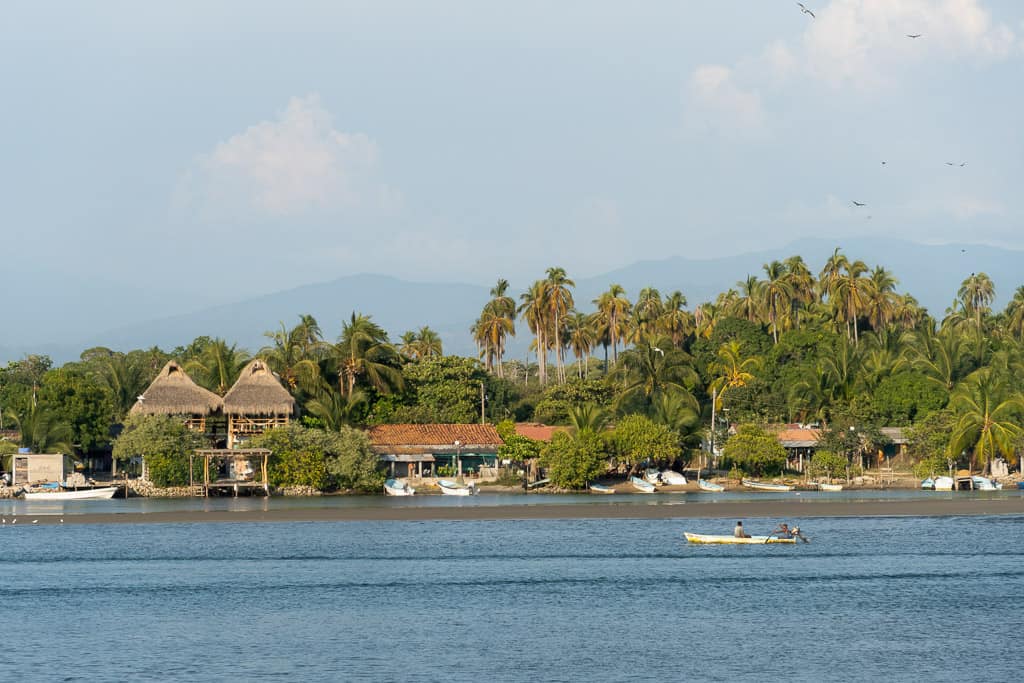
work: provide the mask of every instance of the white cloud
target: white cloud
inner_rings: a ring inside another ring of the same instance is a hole
[[[763,124],[763,111],[760,97],[757,92],[739,87],[734,81],[732,68],[717,64],[699,65],[692,74],[688,86],[689,96],[686,118],[689,125],[707,130],[713,130],[723,134],[739,133],[752,134],[760,132]]]
[[[349,208],[392,209],[401,204],[401,198],[395,190],[375,180],[378,152],[376,143],[364,134],[342,132],[335,129],[330,113],[324,108],[316,94],[293,98],[276,119],[259,123],[219,144],[209,153],[201,156],[183,178],[178,189],[178,201],[207,214],[254,215],[260,217],[283,217],[299,215],[311,211],[331,211]]]

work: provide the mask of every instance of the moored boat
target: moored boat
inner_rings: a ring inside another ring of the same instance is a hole
[[[661,472],[661,479],[666,485],[681,486],[688,484],[685,476],[672,470],[665,470]]]
[[[753,536],[744,538],[728,535],[716,535],[698,534],[687,532],[683,532],[688,542],[698,544],[796,544],[796,538],[779,538],[772,536]]]
[[[655,493],[655,486],[647,481],[633,475],[630,479],[631,484],[638,490],[643,493],[647,493],[651,494]]]
[[[464,485],[450,480],[439,480],[437,483],[443,494],[457,496],[466,496],[475,495],[477,492],[475,484]]]
[[[934,479],[934,490],[939,491],[950,491],[954,489],[955,482],[953,478],[946,476],[941,476]]]
[[[742,480],[742,485],[748,488],[758,490],[778,492],[785,492],[794,490],[794,487],[790,485],[767,483],[744,479]]]
[[[827,492],[838,492],[842,491],[844,487],[842,484],[820,483],[818,486],[819,490]]]
[[[384,490],[386,495],[397,496],[411,496],[415,494],[415,489],[406,482],[402,482],[394,479],[387,479],[384,484]]]
[[[975,490],[989,491],[1002,489],[1002,485],[990,479],[976,475],[972,477],[973,486]]]
[[[78,490],[57,487],[42,489],[25,489],[23,494],[26,501],[32,501],[88,500],[111,499],[121,487],[108,487],[89,489],[78,489]]]
[[[935,481],[932,477],[928,477],[922,481],[921,485],[921,489],[926,490],[935,490]]]
[[[643,479],[651,484],[656,485],[664,483],[661,478],[661,472],[656,469],[647,469],[644,473]]]
[[[698,486],[700,490],[708,492],[725,492],[725,486],[702,479],[698,479]]]
[[[614,488],[605,485],[593,483],[589,485],[589,489],[591,493],[604,494],[614,494],[615,492]]]

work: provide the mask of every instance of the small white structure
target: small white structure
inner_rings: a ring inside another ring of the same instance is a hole
[[[64,482],[68,474],[75,471],[70,457],[63,454],[18,453],[13,455],[12,480],[12,485],[23,485],[48,482]]]

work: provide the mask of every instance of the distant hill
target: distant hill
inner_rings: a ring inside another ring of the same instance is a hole
[[[467,355],[476,353],[469,330],[487,299],[490,285],[410,282],[386,275],[361,274],[343,277],[329,282],[308,285],[190,313],[140,322],[93,334],[65,335],[67,342],[26,347],[6,338],[6,348],[0,346],[0,359],[4,362],[30,351],[50,354],[58,362],[74,359],[86,348],[100,345],[122,350],[157,345],[168,350],[202,335],[222,337],[254,352],[267,342],[262,333],[277,328],[281,322],[290,328],[302,313],[314,314],[329,340],[338,337],[342,321],[354,311],[370,315],[396,339],[404,331],[428,325],[442,336],[446,352]],[[837,245],[849,257],[866,261],[869,266],[883,265],[897,275],[900,292],[910,292],[938,318],[952,301],[961,281],[974,272],[987,272],[995,282],[998,295],[996,307],[1003,307],[1024,279],[1021,267],[1024,252],[977,245],[921,245],[897,240],[868,238],[854,240],[810,239],[775,249],[704,260],[677,257],[639,262],[595,277],[576,278],[575,300],[582,310],[592,310],[590,302],[613,283],[621,284],[632,299],[643,286],[657,287],[664,295],[678,289],[685,294],[691,307],[715,297],[749,274],[763,276],[762,264],[799,253],[816,274]],[[508,349],[513,356],[522,357],[530,340],[524,324],[516,324],[521,334]],[[526,283],[513,283],[512,294],[517,297]]]

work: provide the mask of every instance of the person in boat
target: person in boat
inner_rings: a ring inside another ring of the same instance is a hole
[[[781,523],[779,527],[770,534],[779,538],[793,538],[793,532],[789,528],[787,523]]]
[[[742,521],[738,521],[734,529],[734,537],[739,538],[750,538],[750,535],[745,532]]]

